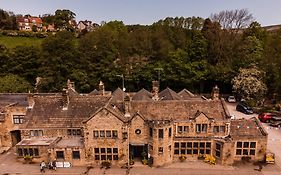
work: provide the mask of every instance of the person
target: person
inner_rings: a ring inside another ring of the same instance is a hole
[[[56,170],[56,162],[55,159],[52,163],[53,170]]]
[[[40,164],[40,172],[45,172],[45,169],[46,165],[44,161],[44,159]]]
[[[51,161],[48,163],[48,167],[51,171],[53,169],[53,165]]]

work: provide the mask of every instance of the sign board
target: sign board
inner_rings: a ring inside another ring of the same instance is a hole
[[[63,167],[67,168],[71,167],[71,163],[69,162],[56,162],[56,167],[60,168],[64,168]]]

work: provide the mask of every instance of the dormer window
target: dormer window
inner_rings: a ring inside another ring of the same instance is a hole
[[[196,132],[199,133],[206,133],[207,131],[207,124],[196,124]]]
[[[186,133],[190,132],[189,131],[189,127],[187,126],[178,126],[177,131],[179,134]]]

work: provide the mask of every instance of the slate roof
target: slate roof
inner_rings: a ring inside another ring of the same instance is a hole
[[[159,93],[159,99],[162,100],[182,100],[182,98],[174,91],[167,87],[167,88]]]
[[[166,100],[162,101],[155,101],[151,102],[137,101],[132,101],[131,106],[133,114],[134,113],[138,112],[144,117],[148,120],[169,120],[182,121],[191,119],[195,118],[198,112],[202,112],[209,118],[213,118],[216,120],[224,120],[228,118],[228,114],[223,105],[223,101],[219,100],[215,101],[193,100],[189,101],[190,100]]]
[[[50,138],[30,138],[24,139],[17,144],[16,146],[49,146],[58,142],[61,138],[57,137],[52,137]]]
[[[112,94],[112,101],[115,102],[123,101],[126,96],[126,94],[122,89],[118,87]]]
[[[88,94],[89,95],[99,95],[99,91],[95,89]]]
[[[69,98],[69,102],[67,110],[63,110],[63,100],[62,95],[56,95],[52,96],[44,96],[46,97],[39,96],[35,96],[34,99],[35,103],[32,109],[28,109],[26,116],[26,124],[23,128],[70,128],[68,127],[78,128],[82,127],[82,121],[88,118],[99,109],[105,106],[108,102],[110,98],[109,96],[73,96]]]
[[[20,93],[1,93],[0,96],[0,110],[4,108],[4,107],[12,104],[16,104],[18,106],[23,107],[27,107],[28,105],[27,98],[28,94],[26,93],[18,94]]]
[[[261,125],[259,121],[254,117],[250,119],[243,119],[231,120],[230,136],[233,137],[237,137],[241,136],[243,137],[247,136],[252,137],[266,136],[267,134],[267,133]]]
[[[197,97],[195,95],[186,89],[183,89],[183,90],[178,93],[178,94],[182,99],[187,100],[191,99],[192,98]]]
[[[137,92],[137,93],[133,95],[132,100],[139,101],[153,101],[152,98],[152,94],[150,92],[145,89],[141,89],[141,90]]]

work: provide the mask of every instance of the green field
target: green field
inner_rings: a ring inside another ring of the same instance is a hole
[[[8,48],[13,48],[20,45],[33,46],[38,46],[38,47],[42,44],[40,43],[44,40],[42,38],[30,37],[22,37],[6,36],[1,36],[0,34],[0,45],[3,45],[7,47]]]

